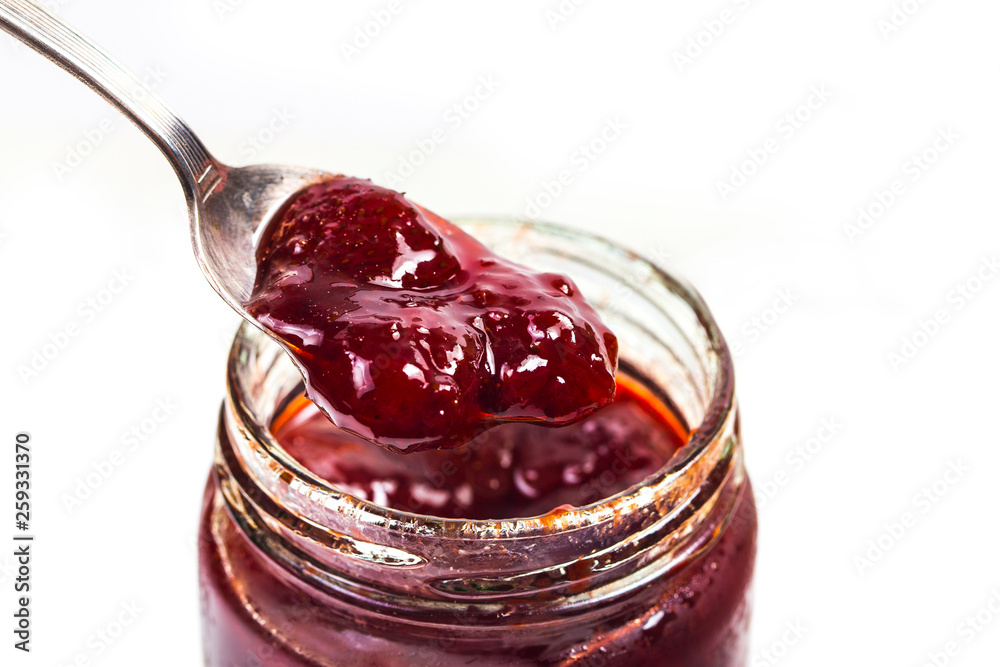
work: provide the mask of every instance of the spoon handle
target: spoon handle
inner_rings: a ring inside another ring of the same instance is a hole
[[[210,192],[226,168],[214,159],[194,133],[158,96],[130,71],[60,18],[34,2],[27,0],[0,0],[0,27],[78,78],[118,109],[147,135],[161,150],[173,166],[182,184],[189,206]]]

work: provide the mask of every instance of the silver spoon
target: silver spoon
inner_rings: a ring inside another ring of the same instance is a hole
[[[225,165],[212,156],[188,126],[145,84],[100,48],[61,19],[35,3],[27,0],[0,0],[0,27],[75,76],[117,108],[151,139],[169,160],[183,187],[189,213],[192,244],[199,265],[212,286],[226,302],[246,319],[261,328],[243,306],[250,298],[256,272],[254,234],[279,204],[295,192],[329,174],[316,169],[279,165],[260,165],[236,168]]]

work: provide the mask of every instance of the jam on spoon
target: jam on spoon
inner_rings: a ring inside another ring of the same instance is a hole
[[[524,421],[559,427],[575,422],[614,400],[618,342],[568,278],[554,273],[540,273],[501,258],[448,221],[412,203],[401,194],[360,179],[338,176],[322,180],[296,194],[265,227],[257,246],[257,277],[247,311],[283,344],[306,378],[306,394],[335,425],[396,452],[452,448],[504,422]]]

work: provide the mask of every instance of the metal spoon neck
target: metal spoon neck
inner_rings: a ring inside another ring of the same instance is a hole
[[[160,97],[139,78],[101,48],[86,38],[52,12],[30,0],[0,0],[0,27],[78,78],[118,109],[153,141],[170,162],[182,184],[189,207],[203,201],[222,181],[226,172],[225,166],[212,157],[199,138]]]

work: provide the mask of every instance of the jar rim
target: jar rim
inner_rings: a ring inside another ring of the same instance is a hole
[[[248,389],[241,374],[250,355],[263,344],[278,347],[267,334],[246,320],[242,323],[232,344],[227,365],[228,402],[241,429],[250,433],[247,443],[252,450],[252,457],[241,456],[246,464],[251,462],[256,471],[270,470],[289,487],[295,487],[300,503],[314,503],[323,511],[310,514],[327,517],[340,516],[364,525],[441,539],[527,538],[556,533],[565,533],[605,523],[648,504],[681,481],[689,494],[697,492],[713,466],[703,461],[711,450],[725,448],[725,434],[733,428],[735,409],[733,364],[728,347],[714,319],[699,293],[685,281],[637,253],[601,236],[551,223],[502,219],[477,218],[455,221],[461,228],[483,226],[508,230],[513,235],[528,229],[589,246],[633,264],[643,265],[649,276],[685,302],[697,319],[717,365],[703,419],[692,431],[689,441],[659,469],[634,486],[586,505],[567,509],[563,506],[539,516],[502,519],[471,519],[438,517],[389,508],[355,496],[316,475],[284,451],[266,423],[256,415],[246,396]],[[700,472],[689,479],[696,468]]]

